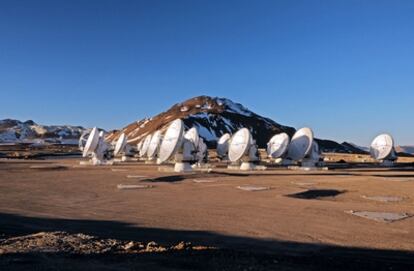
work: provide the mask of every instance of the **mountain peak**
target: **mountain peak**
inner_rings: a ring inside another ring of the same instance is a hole
[[[207,142],[210,147],[214,146],[216,139],[226,133],[233,133],[243,127],[249,128],[260,147],[265,147],[270,137],[277,133],[285,132],[292,136],[295,130],[294,128],[281,125],[268,118],[259,115],[251,111],[246,107],[241,104],[226,98],[216,97],[212,97],[203,95],[195,97],[174,105],[168,110],[157,115],[151,118],[140,120],[130,124],[117,133],[110,135],[107,139],[112,140],[117,138],[121,132],[125,132],[129,139],[129,143],[133,144],[137,143],[149,134],[153,133],[159,129],[164,130],[171,121],[179,118],[183,120],[187,128],[193,127],[197,127],[200,135]]]
[[[23,123],[26,125],[36,125],[36,123],[32,120],[28,120]]]
[[[174,105],[168,110],[176,110],[178,109],[182,112],[188,112],[197,114],[199,113],[206,112],[214,114],[218,114],[226,111],[232,113],[248,116],[252,116],[252,112],[245,107],[239,103],[234,102],[230,99],[218,97],[212,97],[203,95],[201,96],[197,96],[180,103]]]

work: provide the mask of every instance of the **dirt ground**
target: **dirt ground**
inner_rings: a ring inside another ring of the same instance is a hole
[[[264,171],[246,172],[231,171],[217,164],[211,172],[197,172],[181,174],[158,170],[158,166],[137,162],[98,167],[80,166],[79,159],[39,160],[0,160],[0,270],[83,270],[87,268],[110,270],[414,270],[414,216],[414,169],[410,167],[399,169],[366,168],[348,169],[333,169],[325,171],[304,171],[270,168]],[[403,214],[407,217],[398,221],[376,221],[353,215],[352,211],[386,212]],[[264,189],[255,192],[239,189],[249,185]],[[393,201],[381,201],[382,197],[392,197]]]

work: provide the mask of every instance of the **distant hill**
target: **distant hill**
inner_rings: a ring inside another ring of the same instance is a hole
[[[414,146],[396,146],[396,148],[395,148],[397,152],[398,152],[414,155]]]
[[[369,153],[369,149],[368,147],[364,147],[358,146],[352,143],[344,142],[341,145],[345,147],[348,151],[349,153],[362,154],[367,154]]]
[[[36,143],[40,144],[49,143],[72,144],[78,144],[79,137],[85,129],[81,126],[61,125],[40,125],[31,120],[23,122],[18,120],[10,119],[0,120],[0,143]]]

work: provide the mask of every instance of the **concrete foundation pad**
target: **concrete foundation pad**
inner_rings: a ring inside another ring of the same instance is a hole
[[[123,172],[128,170],[126,169],[118,169],[112,168],[111,171],[116,172]]]
[[[382,202],[399,202],[403,200],[403,198],[402,197],[394,196],[366,196],[364,195],[360,197],[370,200],[372,200]]]
[[[133,185],[123,184],[119,184],[118,183],[117,188],[121,190],[132,189],[146,189],[153,188],[153,186],[151,185]]]
[[[193,179],[193,182],[198,183],[211,183],[216,182],[219,180],[213,179]]]
[[[350,210],[352,211],[346,211],[346,214],[347,213],[364,218],[372,220],[379,222],[382,222],[389,223],[402,220],[413,216],[413,215],[406,213],[400,213],[382,212],[362,211],[356,211]]]
[[[253,192],[260,191],[269,190],[272,188],[270,187],[263,186],[247,185],[243,185],[241,186],[237,186],[237,188],[245,191],[249,191]]]
[[[314,185],[318,184],[315,182],[290,182],[293,184],[301,186]]]

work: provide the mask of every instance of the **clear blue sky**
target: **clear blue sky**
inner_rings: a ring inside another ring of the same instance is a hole
[[[250,109],[284,124],[296,127],[311,126],[318,137],[349,141],[367,145],[378,132],[391,132],[399,144],[414,144],[414,1],[363,1],[359,0],[295,1],[225,1],[179,0],[117,1],[61,0],[45,1],[0,0],[0,118],[32,119],[44,124],[77,124],[87,126],[97,125],[108,129],[119,128],[135,120],[156,114],[175,103],[197,95],[206,95],[226,97],[245,105]]]

